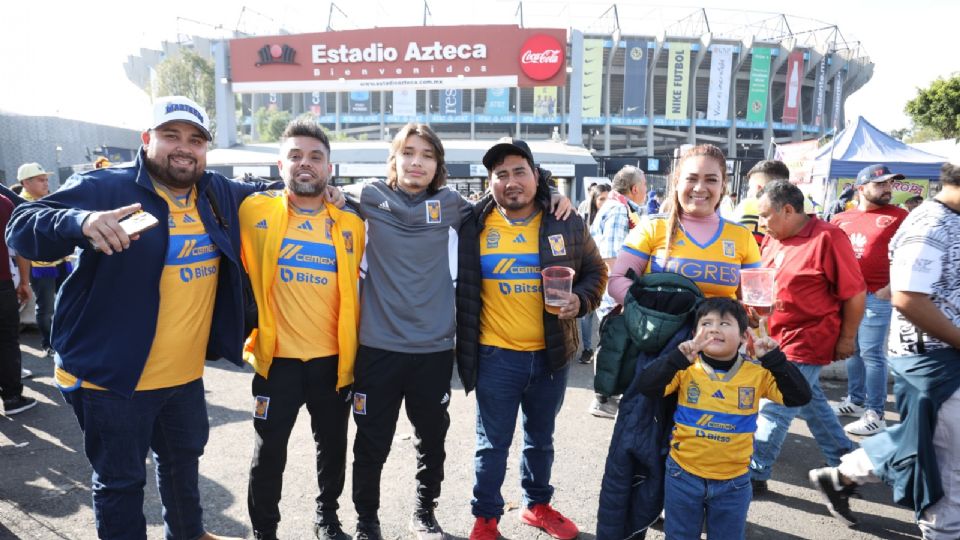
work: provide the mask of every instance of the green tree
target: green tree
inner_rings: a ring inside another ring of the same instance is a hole
[[[262,107],[254,112],[254,121],[256,124],[260,142],[277,142],[292,117],[291,113],[287,111],[282,111],[274,107]]]
[[[926,127],[932,129],[944,138],[960,139],[960,74],[955,73],[950,79],[939,78],[932,83],[929,88],[919,89],[916,97],[907,103],[904,110],[912,119],[916,127],[922,128]]]
[[[158,96],[177,95],[186,96],[204,107],[210,117],[211,131],[215,132],[215,109],[214,66],[212,62],[189,50],[182,49],[179,53],[171,56],[161,62],[157,67],[157,86]]]

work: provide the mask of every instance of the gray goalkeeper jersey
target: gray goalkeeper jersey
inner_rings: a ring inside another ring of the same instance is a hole
[[[445,187],[433,194],[410,195],[399,189],[392,189],[383,180],[373,180],[344,188],[345,197],[357,208],[367,225],[367,246],[361,266],[361,313],[359,333],[360,345],[402,353],[430,353],[454,348],[455,324],[455,287],[457,272],[458,231],[462,222],[470,214],[471,204],[455,191]]]

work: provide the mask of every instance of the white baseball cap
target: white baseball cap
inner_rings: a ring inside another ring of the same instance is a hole
[[[155,102],[153,112],[153,122],[150,129],[155,129],[164,124],[175,121],[189,122],[199,128],[207,140],[213,140],[209,128],[209,118],[205,110],[193,100],[183,96],[167,96],[159,99]]]
[[[46,171],[39,163],[33,162],[31,163],[25,163],[18,168],[17,177],[17,181],[21,182],[26,179],[32,178],[38,176],[48,176],[54,174],[53,172]]]

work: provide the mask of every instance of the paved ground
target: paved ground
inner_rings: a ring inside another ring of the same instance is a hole
[[[37,341],[36,333],[24,335],[24,364],[38,375],[26,383],[26,394],[40,400],[40,406],[13,418],[0,417],[0,539],[17,538],[46,539],[95,539],[89,489],[90,469],[82,453],[82,439],[74,418],[51,381],[52,361],[35,357]],[[890,491],[880,485],[866,490],[865,499],[852,502],[864,523],[856,530],[839,526],[829,517],[816,492],[807,486],[806,470],[822,465],[823,458],[802,421],[796,421],[771,482],[771,495],[754,502],[749,512],[748,539],[893,539],[920,538],[911,513],[890,503]],[[247,472],[252,452],[251,398],[249,391],[251,372],[222,362],[209,364],[205,376],[212,433],[201,466],[201,486],[207,528],[215,533],[243,537],[251,535],[245,505]],[[593,539],[600,482],[613,421],[592,418],[585,412],[591,399],[592,366],[574,365],[556,436],[555,505],[581,526],[582,538]],[[446,477],[437,517],[448,533],[455,538],[467,538],[472,522],[469,505],[472,484],[475,402],[458,388],[451,403],[452,425],[448,436]],[[279,530],[281,538],[310,538],[315,489],[312,441],[305,411],[291,440],[282,506],[283,520]],[[384,473],[382,523],[387,538],[409,538],[405,528],[412,508],[414,457],[411,427],[402,419]],[[504,493],[509,508],[500,525],[504,538],[548,540],[547,536],[519,523],[517,464],[519,437],[515,437]],[[162,538],[159,501],[151,478],[147,485],[145,509],[150,538]],[[343,496],[341,515],[346,530],[352,534],[356,522],[349,496]],[[826,383],[828,395],[837,400],[844,390],[838,383]],[[663,539],[661,532],[653,531],[648,538]],[[345,493],[350,494],[350,470]]]

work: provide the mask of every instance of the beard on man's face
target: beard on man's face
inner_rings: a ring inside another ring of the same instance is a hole
[[[151,176],[157,181],[169,187],[176,189],[183,189],[192,187],[198,183],[204,171],[199,167],[196,159],[186,155],[176,155],[181,159],[188,159],[192,161],[193,165],[189,167],[176,166],[170,162],[173,155],[168,155],[161,158],[153,158],[147,157],[146,162],[146,166]]]
[[[285,178],[285,183],[290,192],[301,197],[317,197],[323,195],[329,180],[330,179],[309,171],[313,179],[306,181],[300,181],[297,177],[301,171],[292,174],[290,178]],[[312,181],[316,179],[320,181]]]

